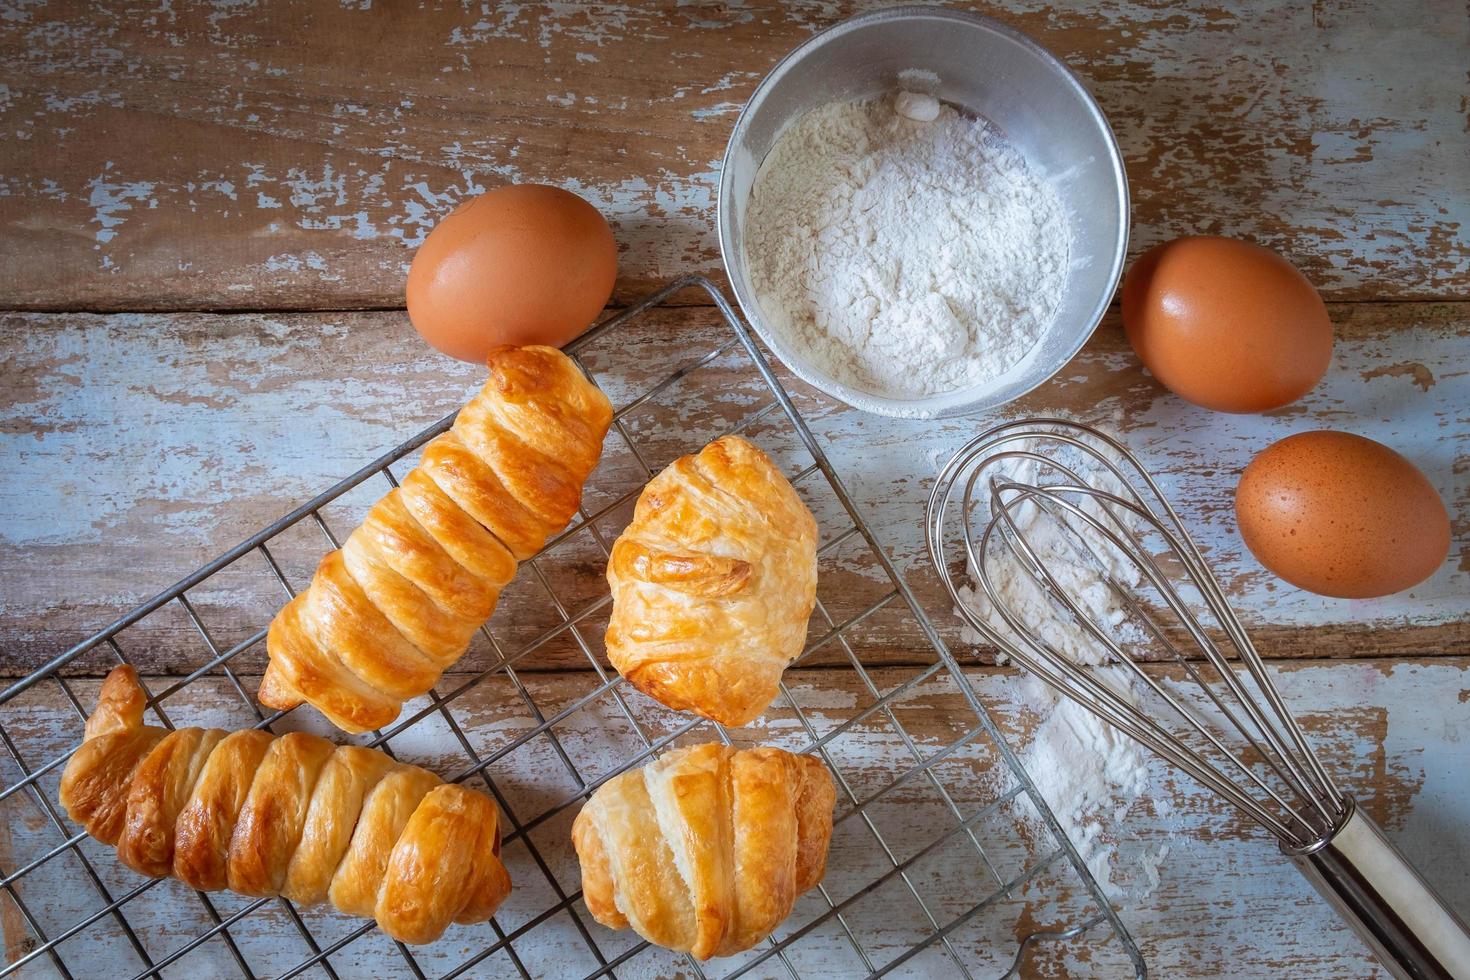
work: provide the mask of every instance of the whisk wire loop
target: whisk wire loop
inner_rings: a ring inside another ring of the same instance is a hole
[[[1026,484],[992,482],[997,518],[982,532],[980,554],[987,552],[991,535],[1009,533],[1008,544],[1026,559],[1020,563],[1023,570],[1050,599],[1065,608],[1071,616],[1108,654],[1105,662],[1123,667],[1166,703],[1235,768],[1288,813],[1289,820],[1303,827],[1306,823],[1280,794],[1237,759],[1213,732],[1122,649],[1112,634],[1100,627],[1055,578],[1015,522],[1013,512],[1020,502],[1032,502],[1045,511],[1047,503],[1059,506],[1086,523],[1112,547],[1125,547],[1119,535],[1064,497]],[[1043,656],[1060,667],[1070,685],[1107,704],[1112,718],[1131,707],[1119,694],[1097,680],[1086,664],[1077,664],[1073,658],[1038,639],[1011,612],[989,576],[989,563],[976,559],[980,582],[994,608],[1024,644],[1038,646]],[[1276,832],[1290,833],[1283,824],[1218,772],[1191,759],[1186,766],[1192,773],[1207,772],[1211,785],[1225,793]],[[1169,731],[1148,716],[1143,717],[1151,748],[1159,740],[1173,752]],[[1142,564],[1145,573],[1160,590],[1173,592],[1151,561]],[[1066,488],[1128,506],[1121,498],[1090,488]],[[1091,542],[1083,538],[1080,544],[1098,558]],[[1015,492],[1010,502],[1000,497],[1007,489]],[[983,633],[989,633],[989,624],[975,623]],[[1189,664],[1190,675],[1203,681]],[[1179,601],[1177,595],[1171,595],[1170,604]],[[1117,591],[1118,587],[1111,579],[1108,584]],[[1234,717],[1221,703],[1228,718]],[[1150,618],[1148,626],[1158,632]]]
[[[930,499],[928,537],[935,566],[969,626],[1016,662],[1140,741],[1236,805],[1290,847],[1304,847],[1331,834],[1347,813],[1348,804],[1311,750],[1204,558],[1154,479],[1121,443],[1094,429],[1058,418],[1000,424],[972,440],[943,468]],[[1036,590],[1065,622],[1076,628],[1087,653],[1081,660],[1047,640],[1043,628],[1012,607],[1017,577]],[[1121,641],[1118,629],[1058,574],[1059,564],[1085,568],[1139,632],[1140,643]],[[950,509],[957,499],[964,574],[985,598],[984,611],[968,608],[956,570],[945,560]],[[1138,682],[1131,690],[1160,702],[1173,727],[1097,676],[1101,665],[1122,669]],[[1157,650],[1183,674],[1178,683],[1145,668],[1143,650]],[[1003,589],[995,576],[1006,562],[1011,591]],[[1050,531],[1045,548],[1032,539]]]
[[[1470,930],[1328,775],[1272,681],[1272,676],[1184,524],[1140,462],[1116,440],[1088,426],[1055,418],[1014,421],[992,427],[962,447],[939,474],[926,511],[926,534],[932,562],[965,622],[981,637],[1054,689],[1137,741],[1229,802],[1276,837],[1282,849],[1399,980],[1470,980]],[[963,561],[949,562],[954,537],[960,537]],[[958,535],[951,523],[954,499],[959,498]],[[1167,664],[1173,676],[1148,666],[1149,659]]]
[[[1123,508],[1160,535],[1172,551],[1181,546],[1147,509],[1134,507],[1113,494],[1088,486],[1054,486],[1042,489],[1033,486],[1011,484],[1018,494],[1034,501],[1042,511],[1062,508],[1061,524],[1070,532],[1071,538],[1097,562],[1104,562],[1093,541],[1099,538],[1142,573],[1238,697],[1250,719],[1270,740],[1270,750],[1262,746],[1250,729],[1205,680],[1136,599],[1119,585],[1116,576],[1107,576],[1106,585],[1166,649],[1253,750],[1288,785],[1304,776],[1285,752],[1253,700],[1247,696],[1212,639],[1194,618],[1168,575],[1111,506],[1099,508],[1115,520],[1111,525],[1066,497],[1071,494]],[[1092,617],[1073,600],[1051,572],[1042,566],[1047,594],[1065,606],[1074,619],[1109,652],[1109,661],[1125,665],[1146,687],[1165,702],[1234,769],[1285,810],[1289,819],[1301,829],[1311,826],[1296,809],[1237,757],[1196,713],[1179,700],[1127,653],[1109,632],[1099,628]],[[1015,525],[1011,513],[1015,504],[995,499],[1004,520],[1024,545],[1024,536]],[[1308,800],[1330,824],[1332,815],[1314,795]],[[1082,521],[1092,534],[1079,533],[1069,518]]]

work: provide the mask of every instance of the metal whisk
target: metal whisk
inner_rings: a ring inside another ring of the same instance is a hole
[[[931,558],[965,621],[997,649],[1060,692],[1136,739],[1247,814],[1275,836],[1283,850],[1398,978],[1470,978],[1470,932],[1322,766],[1277,690],[1270,673],[1177,514],[1138,460],[1121,443],[1091,427],[1060,419],[1032,419],[997,425],[968,442],[942,469],[928,503],[927,534]]]

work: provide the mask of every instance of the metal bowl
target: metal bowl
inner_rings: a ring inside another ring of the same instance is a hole
[[[1064,64],[1029,38],[985,16],[931,7],[895,7],[854,17],[812,37],[781,60],[757,87],[735,124],[724,159],[718,198],[718,226],[723,260],[736,297],[748,320],[770,349],[803,380],[853,406],[882,416],[939,417],[978,414],[1015,399],[1049,379],[1078,352],[1102,318],[1121,276],[1128,235],[1128,190],[1122,157],[1107,120],[1089,93]],[[915,399],[888,398],[845,385],[814,366],[806,351],[772,328],[750,282],[744,252],[743,225],[758,168],[785,128],[810,110],[832,102],[870,98],[896,89],[903,69],[924,69],[938,74],[940,99],[994,123],[1024,154],[1031,166],[1053,183],[1070,222],[1072,235],[1069,277],[1058,312],[1030,354],[1002,377],[972,388]]]

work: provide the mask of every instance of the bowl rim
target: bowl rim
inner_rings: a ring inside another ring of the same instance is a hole
[[[1124,157],[1108,118],[1081,79],[1064,61],[1029,36],[993,18],[976,12],[912,3],[853,15],[810,36],[784,55],[757,84],[736,118],[722,158],[717,195],[716,220],[722,263],[740,309],[759,337],[788,369],[805,382],[852,407],[881,416],[908,418],[944,418],[980,414],[1020,398],[1046,383],[1070,363],[1095,332],[1113,301],[1123,274],[1131,230],[1130,193]],[[981,396],[967,401],[955,401],[973,389],[941,393],[913,399],[895,398],[857,389],[811,368],[793,355],[790,346],[765,323],[753,289],[739,262],[742,245],[735,238],[730,203],[734,184],[732,160],[754,110],[792,67],[823,45],[844,34],[882,22],[909,19],[933,19],[964,23],[990,32],[1015,43],[1055,69],[1084,106],[1103,134],[1116,190],[1121,225],[1110,264],[1107,287],[1094,302],[1087,324],[1053,370],[1006,398]]]

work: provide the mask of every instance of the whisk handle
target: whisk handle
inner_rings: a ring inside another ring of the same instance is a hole
[[[1292,859],[1306,877],[1372,949],[1393,976],[1405,980],[1470,980],[1470,931],[1375,824],[1357,808],[1331,839],[1311,851],[1292,855]]]

